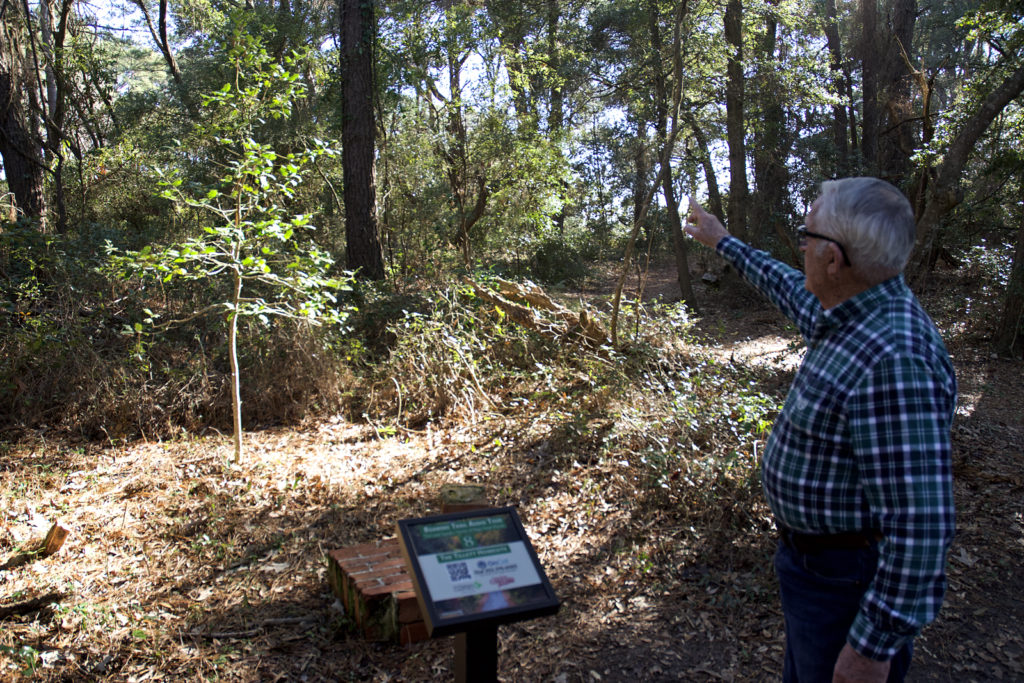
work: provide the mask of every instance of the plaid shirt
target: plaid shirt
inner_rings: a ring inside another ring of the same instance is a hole
[[[889,659],[937,613],[945,590],[944,560],[954,533],[950,433],[957,395],[953,368],[939,332],[899,275],[826,310],[805,287],[805,275],[732,237],[721,240],[717,250],[798,326],[808,348],[766,445],[761,480],[776,520],[795,531],[817,534],[872,530],[881,531],[879,566],[847,638],[857,652],[877,660]]]

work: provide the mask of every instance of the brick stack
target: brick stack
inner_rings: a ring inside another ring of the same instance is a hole
[[[395,640],[405,645],[427,639],[428,635],[425,623],[421,615],[411,579],[407,573],[398,538],[362,544],[328,552],[328,576],[332,591],[342,602],[347,613],[368,640]],[[442,513],[469,511],[488,507],[483,485],[452,484],[442,487],[440,498]]]
[[[418,606],[411,578],[407,574],[398,539],[387,539],[328,552],[329,581],[333,592],[342,602],[347,612],[368,640],[395,640],[407,644],[426,639],[428,634]]]

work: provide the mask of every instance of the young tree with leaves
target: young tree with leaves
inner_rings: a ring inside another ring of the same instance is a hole
[[[182,324],[207,314],[224,313],[228,327],[227,343],[231,365],[235,463],[242,459],[242,424],[238,343],[239,317],[255,317],[264,322],[271,315],[318,323],[342,321],[348,311],[337,302],[336,292],[350,288],[350,277],[331,277],[332,257],[312,243],[310,215],[289,213],[287,207],[310,167],[320,159],[337,155],[331,147],[321,141],[300,152],[278,154],[272,146],[253,139],[259,123],[266,117],[277,119],[288,116],[294,101],[304,93],[297,74],[284,68],[296,65],[303,55],[295,53],[285,57],[283,65],[276,62],[257,38],[235,31],[229,56],[235,70],[235,81],[204,97],[204,105],[212,112],[208,123],[196,125],[198,135],[210,134],[228,158],[221,175],[210,187],[197,187],[185,182],[179,169],[166,171],[162,195],[176,206],[194,210],[202,221],[204,234],[175,244],[112,255],[113,265],[126,275],[154,275],[164,282],[222,279],[229,283],[229,297],[164,324]],[[149,314],[152,322],[159,314]]]

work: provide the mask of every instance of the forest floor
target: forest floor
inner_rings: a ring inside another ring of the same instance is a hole
[[[758,681],[779,679],[783,650],[781,615],[771,569],[774,535],[764,506],[752,511],[765,522],[732,534],[727,524],[707,526],[695,510],[635,486],[635,498],[620,494],[637,475],[626,462],[608,461],[545,428],[542,420],[524,410],[439,429],[390,433],[337,418],[246,434],[247,452],[242,465],[229,465],[230,438],[218,436],[128,443],[71,444],[38,436],[0,447],[0,564],[59,517],[72,529],[64,548],[51,557],[0,569],[0,610],[50,595],[45,608],[0,618],[0,679],[66,680],[401,681],[451,680],[453,641],[445,637],[408,646],[364,641],[351,627],[328,588],[324,556],[329,550],[392,536],[397,520],[436,512],[438,491],[445,483],[482,482],[495,503],[516,505],[562,604],[557,615],[500,628],[499,678],[506,681]],[[1023,363],[990,357],[983,327],[964,324],[979,296],[969,277],[950,273],[938,276],[922,299],[945,333],[958,372],[960,404],[953,437],[958,533],[949,561],[949,592],[939,619],[918,638],[912,681],[1024,680],[1024,466]],[[800,355],[793,330],[745,285],[727,280],[713,290],[698,284],[698,339],[727,362],[760,367],[772,389],[783,394]],[[647,294],[672,299],[674,279],[670,269],[659,269],[649,279]],[[710,492],[703,500],[729,514],[730,500]],[[584,292],[592,301],[608,294],[605,285]]]

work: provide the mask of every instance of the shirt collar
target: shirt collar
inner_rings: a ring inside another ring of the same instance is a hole
[[[864,318],[870,313],[877,309],[886,301],[903,296],[909,291],[902,273],[862,292],[830,309],[822,309],[818,316],[813,333],[809,341],[811,346],[815,345],[831,333],[851,320]]]

